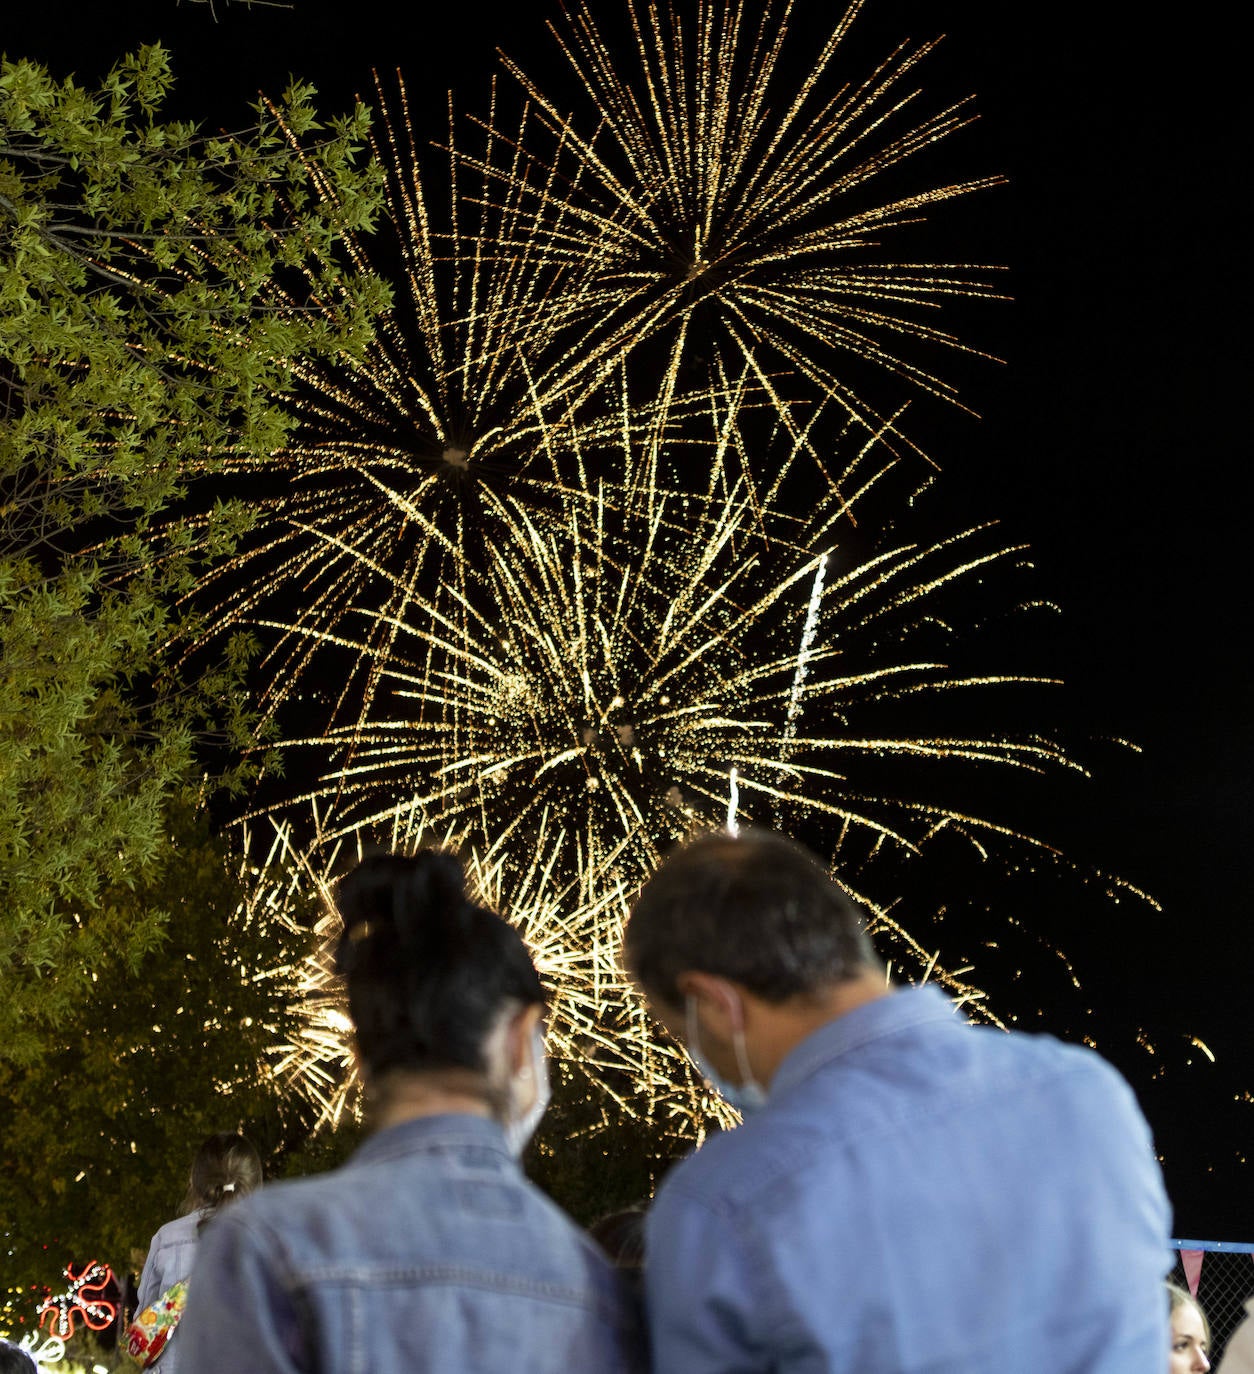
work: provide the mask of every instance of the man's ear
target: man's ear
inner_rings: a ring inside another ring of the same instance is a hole
[[[692,970],[679,973],[676,978],[676,988],[685,1002],[690,998],[694,1001],[703,1028],[726,1043],[731,1041],[736,1031],[744,1030],[744,996],[738,985],[726,979],[703,971]]]

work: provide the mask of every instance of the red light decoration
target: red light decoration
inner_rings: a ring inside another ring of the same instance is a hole
[[[77,1273],[68,1265],[65,1271],[69,1286],[65,1293],[50,1296],[41,1303],[38,1310],[40,1328],[47,1324],[50,1333],[67,1340],[73,1333],[76,1320],[82,1320],[90,1329],[98,1331],[106,1329],[116,1320],[118,1309],[116,1304],[105,1297],[103,1292],[115,1281],[110,1267],[92,1260]]]

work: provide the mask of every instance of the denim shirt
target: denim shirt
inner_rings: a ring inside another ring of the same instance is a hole
[[[710,1139],[666,1178],[647,1220],[646,1294],[656,1374],[867,1374],[1165,1374],[1169,1346],[1162,1283],[1168,1263],[1169,1211],[1146,1125],[1124,1080],[1096,1054],[1049,1038],[969,1026],[939,991],[925,987],[898,991],[828,1023],[793,1049],[777,1070],[766,1106],[737,1129]]]
[[[269,1186],[232,1207],[205,1228],[177,1340],[181,1345],[181,1374],[525,1374],[626,1374],[639,1368],[637,1317],[617,1275],[595,1245],[520,1172],[495,1122],[468,1114],[415,1118],[374,1135],[342,1169],[319,1177]]]

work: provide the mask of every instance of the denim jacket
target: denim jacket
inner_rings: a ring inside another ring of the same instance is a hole
[[[791,1050],[772,1079],[767,1105],[735,1130],[714,1137],[667,1176],[648,1215],[645,1277],[654,1374],[1113,1374],[1158,1374],[1166,1369],[1168,1341],[1162,1283],[1168,1264],[1169,1210],[1147,1127],[1126,1082],[1094,1053],[1050,1039],[969,1026],[935,987],[899,989],[828,1023]]]
[[[617,1275],[592,1242],[524,1176],[506,1149],[500,1126],[467,1114],[412,1119],[374,1135],[344,1167],[328,1175],[269,1186],[217,1217],[204,1231],[179,1332],[182,1374],[543,1374],[629,1374],[641,1368],[636,1313]]]
[[[197,1254],[199,1228],[203,1212],[196,1212],[165,1223],[152,1238],[139,1283],[136,1314],[152,1305],[175,1283],[188,1279]],[[158,1365],[162,1374],[181,1374],[181,1340],[172,1338]]]

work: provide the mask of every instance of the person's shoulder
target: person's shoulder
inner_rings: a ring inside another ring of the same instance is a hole
[[[221,1222],[232,1221],[247,1228],[271,1226],[283,1219],[318,1214],[334,1204],[335,1198],[349,1189],[342,1168],[322,1173],[267,1182],[264,1186],[224,1208],[212,1219],[210,1226],[216,1229]]]
[[[207,1222],[202,1233],[202,1244],[213,1254],[224,1248],[238,1252],[287,1253],[294,1238],[320,1229],[320,1223],[336,1211],[338,1196],[344,1191],[339,1169],[311,1176],[273,1181],[219,1210]]]
[[[564,1238],[587,1266],[598,1273],[613,1272],[613,1266],[600,1246],[591,1237],[564,1209],[539,1187],[520,1172],[518,1182],[536,1216],[541,1217],[552,1235]]]
[[[1072,1120],[1078,1130],[1084,1122],[1108,1137],[1111,1144],[1130,1138],[1148,1138],[1148,1127],[1133,1090],[1118,1069],[1093,1048],[1060,1040],[1049,1034],[981,1028],[978,1032],[990,1055],[1001,1059],[996,1071],[987,1077],[1005,1084],[1003,1100],[1030,1102],[1038,1109]]]
[[[1048,1033],[1014,1030],[1007,1032],[991,1027],[982,1026],[975,1029],[982,1045],[1018,1067],[1027,1076],[1050,1076],[1074,1085],[1077,1090],[1122,1096],[1132,1092],[1120,1072],[1096,1050],[1088,1046],[1064,1041]]]
[[[162,1225],[153,1235],[150,1242],[150,1251],[156,1251],[171,1245],[183,1244],[196,1239],[200,1218],[199,1213],[191,1213],[174,1219]]]
[[[656,1205],[661,1202],[664,1210],[690,1203],[716,1213],[731,1213],[744,1205],[782,1173],[794,1170],[807,1158],[805,1123],[790,1121],[784,1114],[768,1108],[732,1129],[710,1133],[701,1146],[670,1169],[657,1192]]]

